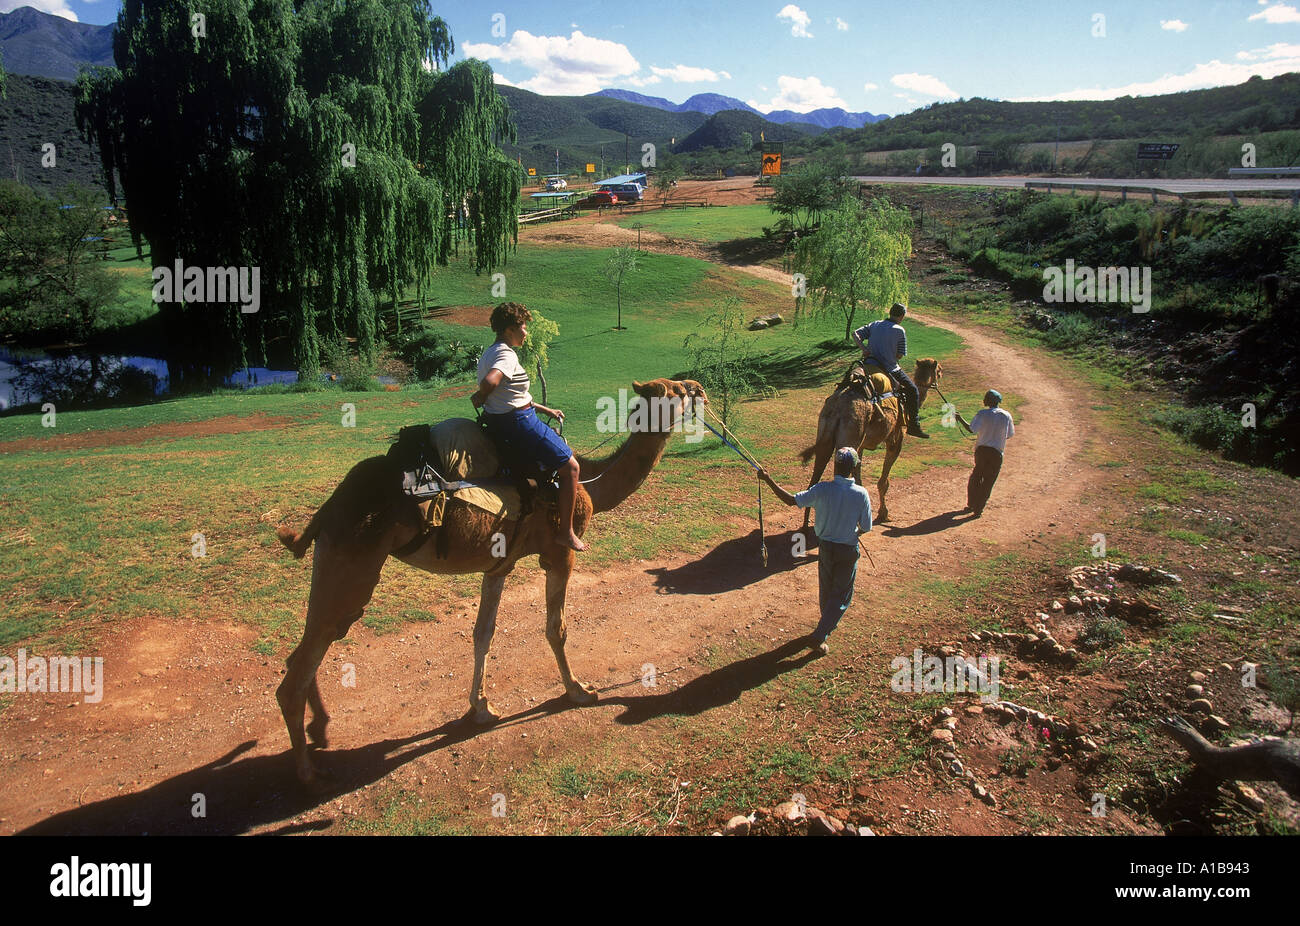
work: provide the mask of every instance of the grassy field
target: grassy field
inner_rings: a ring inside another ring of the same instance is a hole
[[[306,598],[305,566],[281,552],[273,528],[282,520],[301,526],[356,461],[385,451],[398,426],[472,414],[465,387],[407,388],[399,392],[225,392],[131,408],[60,412],[55,429],[42,428],[39,414],[0,418],[0,441],[49,440],[49,446],[0,447],[0,600],[7,618],[0,625],[0,645],[75,648],[87,646],[106,623],[144,616],[192,616],[248,622],[258,629],[258,651],[283,654],[296,642]],[[691,365],[684,340],[722,297],[735,294],[752,314],[789,310],[783,291],[769,283],[690,258],[649,254],[624,287],[624,331],[614,331],[613,293],[602,274],[603,250],[542,248],[524,244],[505,269],[508,295],[559,323],[560,335],[552,344],[548,403],[569,415],[564,435],[579,453],[605,440],[595,429],[596,402],[639,379],[683,376]],[[719,538],[751,529],[755,498],[750,471],[710,435],[697,444],[675,436],[656,476],[659,492],[641,493],[595,525],[598,542],[583,562],[591,566],[652,556],[662,549],[704,550]],[[793,486],[807,477],[793,453],[812,439],[820,396],[851,356],[829,321],[748,334],[778,395],[741,407],[738,431],[777,476]],[[436,620],[478,590],[477,577],[436,578],[409,570],[390,570],[365,620],[372,628],[393,630],[406,620]],[[438,302],[450,306],[489,305],[491,280],[457,265],[440,274]],[[936,438],[899,462],[898,475],[929,465],[965,464],[967,448],[954,430],[935,426]],[[949,356],[960,344],[948,333],[914,324],[908,338],[915,355]],[[486,346],[492,338],[485,326],[456,324],[456,311],[432,325],[469,343]],[[157,434],[86,436],[84,432],[166,428]],[[342,404],[356,406],[356,427],[342,427]],[[60,445],[72,433],[95,445],[79,449]],[[206,557],[192,555],[194,533],[204,534]],[[248,416],[273,416],[258,430],[247,429]],[[800,421],[801,426],[770,427],[771,421]],[[949,394],[970,407],[975,395]]]
[[[628,228],[640,223],[644,228],[672,237],[711,242],[725,241],[759,236],[763,226],[775,224],[779,217],[765,204],[722,206],[720,207],[667,209],[621,219],[616,223]]]

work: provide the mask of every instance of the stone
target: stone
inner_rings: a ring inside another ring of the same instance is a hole
[[[1098,747],[1095,741],[1087,736],[1082,736],[1078,738],[1078,746],[1080,750],[1087,752],[1097,751]]]
[[[1064,604],[1058,600],[1054,600],[1051,604],[1051,610],[1055,612],[1062,612],[1065,608]]]
[[[809,807],[807,812],[808,836],[829,836],[838,835],[844,828],[844,823],[826,814],[817,808]]]
[[[1082,600],[1076,595],[1072,595],[1067,598],[1067,611],[1077,611],[1083,608]]]
[[[948,718],[954,715],[953,709],[949,707],[944,707],[939,709],[935,713],[935,719]]]
[[[942,757],[946,760],[952,760],[957,758],[956,752],[950,749],[946,750],[942,753]]]
[[[1230,723],[1220,716],[1216,715],[1209,715],[1206,719],[1208,725],[1220,731],[1225,731],[1230,729]]]
[[[1238,782],[1234,782],[1232,786],[1236,792],[1237,796],[1252,809],[1259,812],[1265,808],[1265,803],[1253,788],[1242,784]]]
[[[972,716],[980,715],[984,713],[984,708],[979,705],[967,705],[964,709],[965,713]]]
[[[1200,685],[1207,681],[1208,677],[1205,672],[1198,671],[1189,672],[1189,680],[1191,683]]]
[[[947,717],[942,722],[942,727],[949,730],[955,730],[958,724],[957,718],[953,717]]]
[[[931,731],[931,740],[940,743],[951,743],[953,740],[953,733],[950,729],[938,728]]]
[[[876,834],[872,831],[870,827],[866,826],[860,826],[858,831],[860,836],[875,836]]]
[[[863,802],[869,800],[871,793],[870,789],[864,785],[858,785],[853,788],[853,797],[855,801]]]
[[[1209,714],[1213,709],[1212,703],[1209,699],[1203,698],[1199,698],[1194,700],[1189,704],[1188,709],[1193,712]]]
[[[791,823],[798,823],[803,822],[806,818],[806,814],[804,810],[797,802],[792,801],[788,801],[777,805],[773,812],[774,816],[779,820]]]
[[[1036,612],[1035,617],[1037,621],[1041,624],[1046,624],[1050,619],[1048,614],[1043,612]]]
[[[964,775],[965,769],[960,760],[953,759],[949,764],[949,770],[955,777],[963,777]]]
[[[1221,663],[1219,667],[1224,670],[1230,672],[1233,670],[1233,666],[1229,663]]]
[[[725,835],[732,835],[741,836],[748,835],[751,826],[751,822],[747,816],[742,815],[732,816],[724,828]]]
[[[1185,696],[1190,699],[1194,699],[1201,698],[1204,693],[1204,689],[1202,685],[1196,684],[1191,684],[1186,687],[1185,692]]]

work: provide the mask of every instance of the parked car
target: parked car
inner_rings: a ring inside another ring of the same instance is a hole
[[[567,189],[567,181],[562,178],[549,178],[546,182],[545,188],[547,192],[562,191]]]
[[[581,208],[594,208],[614,205],[620,202],[619,196],[607,190],[599,190],[591,194],[576,204]]]

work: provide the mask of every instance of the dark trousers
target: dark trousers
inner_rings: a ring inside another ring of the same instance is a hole
[[[823,641],[834,630],[852,602],[857,566],[860,553],[857,544],[850,545],[823,540],[818,540],[820,621],[813,635],[816,640]]]
[[[974,468],[968,482],[968,505],[975,513],[982,513],[998,476],[1003,460],[1003,453],[994,448],[987,446],[977,446],[974,455]]]
[[[894,381],[896,386],[902,393],[905,407],[911,423],[917,423],[919,414],[919,389],[900,365],[899,369],[890,374]]]

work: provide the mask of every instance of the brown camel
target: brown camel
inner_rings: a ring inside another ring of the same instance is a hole
[[[573,678],[565,654],[564,599],[575,559],[574,551],[555,542],[558,520],[553,506],[538,506],[516,523],[449,498],[442,527],[446,553],[440,556],[432,535],[417,544],[423,530],[415,502],[401,492],[401,473],[386,456],[364,459],[353,468],[300,535],[285,526],[277,529],[278,538],[299,558],[316,541],[306,624],[302,641],[287,659],[287,672],[276,694],[289,732],[298,778],[310,787],[319,787],[318,771],[310,759],[303,725],[306,702],[312,706],[313,719],[306,729],[314,745],[325,747],[328,720],[315,676],[330,643],[344,637],[370,600],[388,557],[435,574],[484,573],[474,635],[474,672],[470,695],[470,712],[477,723],[490,723],[500,718],[484,694],[484,672],[505,579],[520,558],[536,553],[546,574],[547,638],[554,653],[568,697],[579,704],[597,701],[596,689]],[[634,431],[614,453],[600,462],[580,459],[580,481],[573,527],[581,537],[594,514],[613,509],[638,489],[661,458],[685,402],[709,400],[698,382],[659,379],[632,387],[645,400],[660,403],[646,430]],[[493,556],[501,550],[501,536],[508,538],[505,557]]]
[[[886,498],[889,485],[889,474],[901,450],[906,424],[901,395],[897,393],[884,399],[869,400],[859,387],[864,376],[855,369],[825,401],[819,417],[816,442],[800,454],[804,464],[816,457],[809,488],[820,480],[834,451],[840,447],[849,446],[859,451],[874,450],[883,442],[887,451],[878,483],[879,505],[876,521],[888,521]],[[933,358],[917,359],[913,375],[919,394],[918,408],[924,403],[929,391],[942,376],[941,364]],[[877,395],[893,391],[892,383],[882,372],[870,376],[872,387]],[[808,508],[805,512],[804,530],[808,530],[812,510]],[[861,464],[854,476],[861,485]]]

